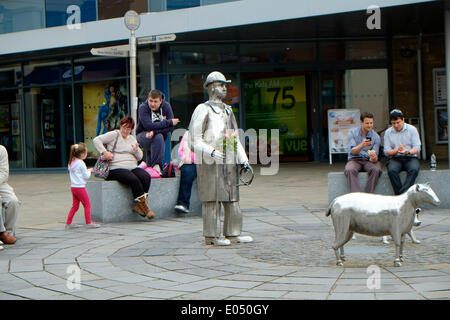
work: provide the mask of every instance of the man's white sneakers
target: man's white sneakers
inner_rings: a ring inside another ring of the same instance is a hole
[[[189,211],[185,206],[181,205],[177,205],[173,208],[178,212],[185,213],[185,214],[189,213]]]

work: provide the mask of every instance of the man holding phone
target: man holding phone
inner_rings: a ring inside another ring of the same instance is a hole
[[[360,117],[360,127],[355,128],[350,131],[347,138],[349,148],[348,159],[344,172],[348,182],[351,192],[361,192],[360,184],[357,177],[360,171],[368,172],[368,180],[364,191],[368,193],[373,193],[380,175],[382,172],[381,165],[378,159],[379,150],[381,141],[379,135],[373,130],[374,122],[374,117],[372,113],[367,112],[363,112]]]
[[[386,130],[384,137],[384,145],[385,155],[390,158],[387,163],[387,171],[395,194],[398,195],[403,193],[408,190],[410,186],[414,184],[420,169],[420,165],[418,157],[421,147],[421,141],[417,129],[413,126],[406,123],[405,124],[403,112],[398,109],[393,109],[390,113],[390,121],[392,126]],[[399,174],[402,170],[407,171],[407,176],[404,182],[401,182]]]

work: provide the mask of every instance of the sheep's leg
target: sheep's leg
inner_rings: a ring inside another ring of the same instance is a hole
[[[351,238],[352,240],[353,235],[354,235],[353,231],[351,231],[349,230],[346,236],[345,242],[344,243],[340,248],[340,258],[342,261],[346,261],[346,258],[344,252],[344,246]]]
[[[401,255],[400,251],[401,245],[401,236],[399,231],[398,230],[394,230],[391,234],[394,241],[396,252],[395,257],[394,264],[396,267],[400,267],[401,265]]]
[[[400,253],[399,258],[402,263],[404,261],[403,256],[403,250],[405,239],[405,234],[402,234],[401,238],[400,249]]]
[[[413,230],[411,229],[410,233],[409,231],[408,234],[410,238],[411,238],[412,242],[416,244],[420,244],[421,242],[421,241],[417,239],[415,235]]]

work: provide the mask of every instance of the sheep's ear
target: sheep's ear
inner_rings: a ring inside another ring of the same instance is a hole
[[[430,186],[430,182],[426,182],[425,185]]]

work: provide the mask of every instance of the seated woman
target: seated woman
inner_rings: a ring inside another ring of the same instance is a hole
[[[180,169],[181,173],[179,191],[178,197],[176,205],[174,209],[180,213],[189,213],[190,199],[193,182],[197,176],[197,173],[195,161],[195,155],[190,149],[188,145],[189,136],[188,138],[189,131],[186,131],[180,143],[179,147],[178,154],[181,160],[178,166]]]
[[[153,218],[154,212],[149,209],[147,202],[148,192],[151,181],[150,175],[144,170],[136,166],[138,161],[142,159],[143,153],[138,144],[134,136],[130,134],[135,125],[134,120],[129,116],[120,119],[120,129],[111,131],[94,138],[93,143],[98,152],[107,160],[111,160],[109,175],[105,180],[115,180],[131,187],[134,200],[137,202],[134,208],[140,215],[149,219]],[[107,151],[113,149],[115,142],[116,146],[114,152]]]

